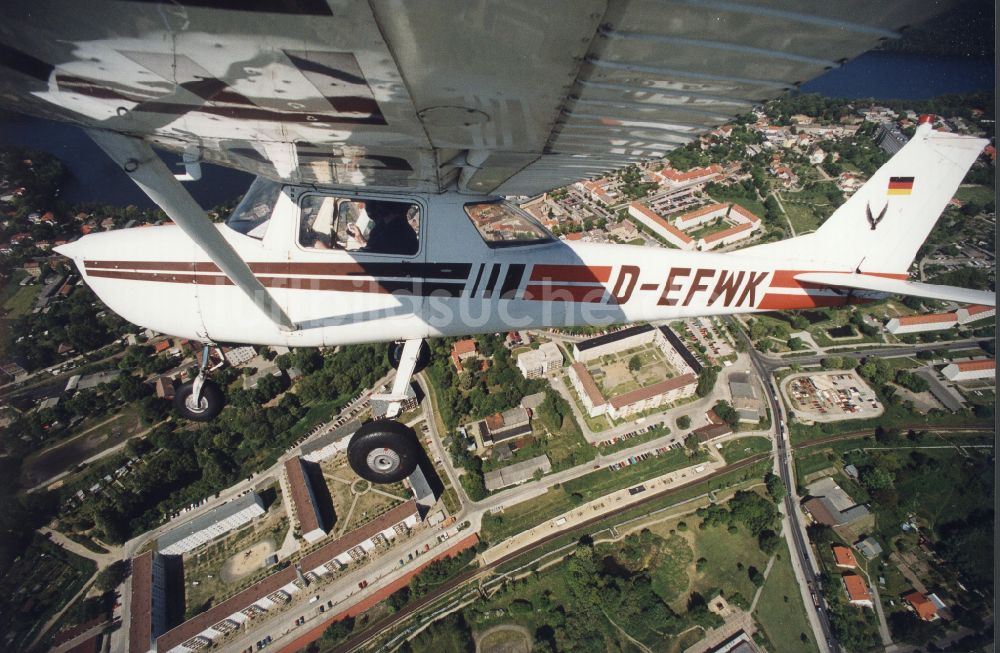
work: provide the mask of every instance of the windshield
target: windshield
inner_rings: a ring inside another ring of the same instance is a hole
[[[489,247],[504,247],[525,245],[551,241],[554,237],[532,218],[515,207],[503,201],[472,203],[464,205],[465,211]]]
[[[282,184],[263,177],[257,177],[241,201],[226,222],[227,226],[238,232],[262,240],[276,203],[281,192]]]

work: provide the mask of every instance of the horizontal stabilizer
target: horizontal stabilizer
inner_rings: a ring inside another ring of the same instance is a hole
[[[811,272],[795,275],[795,281],[820,285],[841,287],[912,296],[970,304],[978,304],[996,306],[996,296],[994,292],[916,282],[862,274],[826,272]]]

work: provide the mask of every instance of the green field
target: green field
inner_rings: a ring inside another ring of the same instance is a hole
[[[956,198],[964,202],[972,201],[978,204],[983,205],[995,200],[994,190],[986,186],[974,185],[963,186],[958,189],[955,195]]]
[[[790,562],[790,555],[786,544],[784,539],[776,552],[777,556],[765,583],[754,614],[774,648],[768,649],[773,653],[796,653],[817,650],[802,600],[800,590]]]
[[[15,317],[29,313],[33,307],[35,300],[43,286],[36,284],[22,286],[18,286],[16,292],[5,300],[2,306],[4,311],[8,317]]]
[[[782,197],[782,205],[789,220],[797,235],[801,235],[808,232],[814,231],[822,224],[822,219],[818,216],[813,208],[809,205],[789,200],[785,197]]]
[[[769,438],[757,436],[749,436],[730,440],[724,443],[720,451],[727,464],[731,464],[735,462],[751,456],[755,454],[769,451],[773,448]]]

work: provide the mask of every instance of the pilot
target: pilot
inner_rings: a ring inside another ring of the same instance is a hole
[[[416,253],[418,246],[418,235],[407,220],[407,203],[365,200],[365,210],[368,216],[374,223],[367,238],[361,232],[355,223],[349,226],[353,238],[361,245],[361,250],[369,253],[408,255]]]

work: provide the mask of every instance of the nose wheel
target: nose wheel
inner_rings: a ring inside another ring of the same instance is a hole
[[[411,475],[417,466],[419,446],[416,436],[413,430],[401,423],[391,420],[376,420],[363,425],[355,432],[348,446],[347,453],[348,460],[352,468],[359,476],[373,483],[385,484],[397,482]]]
[[[207,367],[209,360],[209,345],[204,345],[198,376],[192,381],[182,384],[175,392],[173,403],[175,411],[180,417],[195,421],[209,421],[215,418],[221,411],[225,404],[225,397],[219,386],[207,378]]]

